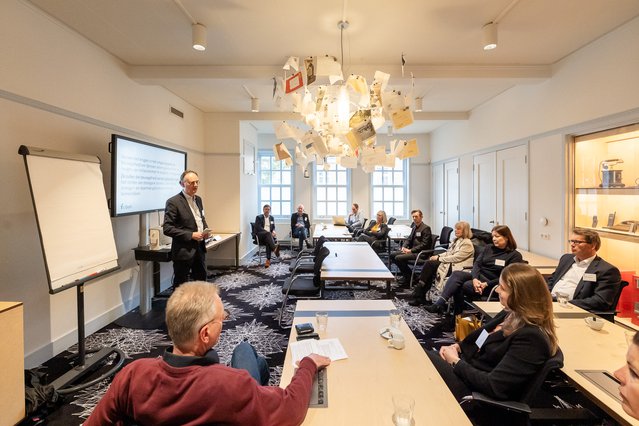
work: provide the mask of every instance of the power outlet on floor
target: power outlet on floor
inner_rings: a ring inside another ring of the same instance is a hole
[[[550,234],[546,233],[541,233],[540,235],[541,239],[546,240],[550,240]]]

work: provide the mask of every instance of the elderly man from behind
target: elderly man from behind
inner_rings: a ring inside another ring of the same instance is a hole
[[[85,425],[127,424],[131,422],[143,425],[169,424],[184,425],[218,424],[233,425],[299,425],[304,420],[311,394],[311,388],[316,371],[329,365],[331,359],[315,354],[303,358],[291,382],[285,389],[265,385],[268,381],[268,369],[264,358],[257,356],[253,347],[244,341],[234,349],[231,363],[232,367],[221,365],[216,351],[212,347],[219,341],[225,312],[216,285],[203,282],[191,282],[178,287],[169,299],[166,309],[166,320],[168,331],[174,346],[166,351],[161,358],[147,358],[134,361],[117,374],[106,394],[100,401]]]
[[[605,311],[616,308],[612,305],[619,288],[621,280],[620,270],[596,255],[601,245],[600,237],[596,231],[576,228],[572,232],[569,240],[571,252],[562,256],[556,269],[548,281],[553,297],[560,293],[565,294],[572,304],[591,311]]]

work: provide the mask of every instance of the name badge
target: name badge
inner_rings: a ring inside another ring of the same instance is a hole
[[[583,281],[591,282],[595,282],[597,281],[596,274],[594,273],[585,273],[583,276]]]
[[[500,259],[496,259],[495,261],[495,265],[498,266],[503,266],[501,267],[505,266],[505,260]]]
[[[478,347],[480,350],[486,340],[489,335],[489,334],[484,328],[480,334],[475,343]]]
[[[416,237],[421,237],[421,232],[416,232],[415,236],[416,234]]]

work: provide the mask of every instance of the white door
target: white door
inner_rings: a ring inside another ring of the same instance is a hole
[[[473,199],[474,227],[482,230],[489,231],[497,224],[496,211],[496,152],[491,152],[473,157],[473,176],[474,182]]]
[[[528,177],[528,165],[527,161],[528,151],[527,145],[521,145],[508,149],[497,151],[497,223],[508,225],[511,230],[519,248],[528,250],[528,231],[529,227],[528,220],[528,190],[529,186]]]
[[[444,223],[444,164],[437,164],[432,166],[432,215],[431,215],[433,223],[429,224],[431,227],[431,231],[436,234],[442,227]]]
[[[459,219],[459,168],[458,159],[444,164],[444,199],[445,197],[444,206],[445,204],[443,223],[446,226],[454,227],[454,225]]]

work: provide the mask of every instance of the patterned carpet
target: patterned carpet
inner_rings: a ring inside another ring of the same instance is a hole
[[[253,345],[259,353],[267,358],[271,374],[270,384],[277,385],[280,379],[288,340],[289,329],[280,328],[277,323],[282,301],[282,284],[289,274],[290,253],[283,251],[280,261],[275,260],[269,269],[259,265],[256,257],[247,265],[237,269],[212,271],[209,281],[219,284],[224,305],[230,313],[216,348],[222,363],[229,364],[232,350],[239,343],[246,340]],[[139,358],[159,356],[170,343],[163,317],[166,299],[155,299],[152,312],[142,316],[136,309],[86,339],[87,350],[106,346],[120,348],[127,356],[126,363]],[[399,289],[393,287],[391,297],[409,326],[425,350],[453,342],[452,321],[427,312],[423,308],[409,306],[406,301],[395,296]],[[51,408],[41,410],[36,417],[43,420],[43,424],[72,426],[81,424],[90,414],[97,403],[109,387],[110,378],[86,389],[64,397],[62,402]],[[387,297],[384,282],[372,282],[369,290],[345,290],[327,291],[324,296],[328,299],[382,299]],[[50,380],[54,379],[69,368],[77,349],[73,347],[44,364],[38,371],[45,372]],[[287,305],[283,318],[283,324],[290,326],[295,308],[295,301],[291,300]],[[24,425],[38,424],[36,420],[27,420]]]

